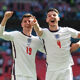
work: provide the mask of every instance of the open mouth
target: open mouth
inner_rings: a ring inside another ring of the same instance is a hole
[[[56,21],[52,20],[50,21],[53,23]]]

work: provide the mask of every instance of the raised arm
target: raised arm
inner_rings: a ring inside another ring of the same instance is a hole
[[[34,25],[34,29],[38,36],[41,36],[43,33],[43,31],[39,25],[37,21],[35,23],[37,24]]]
[[[31,23],[31,24],[33,27],[36,33],[39,37],[42,36],[43,32],[43,31],[35,17],[34,17]]]
[[[5,40],[13,40],[13,37],[10,35],[12,34],[5,31],[5,26],[7,21],[13,14],[13,12],[11,11],[6,11],[4,15],[3,19],[0,25],[0,38],[4,39]]]
[[[5,26],[8,19],[13,15],[13,11],[6,11],[4,15],[4,17],[1,23],[1,26]]]

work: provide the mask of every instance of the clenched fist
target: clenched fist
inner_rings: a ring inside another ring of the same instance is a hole
[[[4,16],[7,20],[8,19],[13,15],[13,11],[6,11]]]
[[[6,23],[9,18],[13,15],[13,11],[6,11],[4,15],[4,17],[1,23],[1,26],[5,26]]]

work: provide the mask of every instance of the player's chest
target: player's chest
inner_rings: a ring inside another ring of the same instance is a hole
[[[63,40],[71,37],[71,35],[65,31],[61,31],[59,32],[55,32],[51,33],[53,32],[48,32],[46,33],[44,39],[46,40],[50,40],[48,41],[52,40],[56,41],[57,40]]]
[[[60,48],[65,45],[65,44],[70,43],[71,35],[66,33],[60,32],[58,33],[51,33],[44,38],[46,44],[50,45],[53,45],[61,47]],[[48,43],[49,43],[50,44],[48,44]]]
[[[14,41],[17,46],[22,47],[20,46],[25,47],[27,46],[35,49],[38,45],[37,41],[36,40],[36,39],[29,37],[23,37],[25,38],[21,37],[18,37],[17,39],[16,37]]]

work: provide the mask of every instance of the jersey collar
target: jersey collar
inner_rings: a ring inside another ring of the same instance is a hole
[[[21,31],[22,34],[28,37],[31,37],[32,35],[29,36],[25,34],[22,32]]]
[[[57,30],[53,31],[52,31],[48,28],[49,31],[52,32],[58,32],[60,30],[60,26]]]

